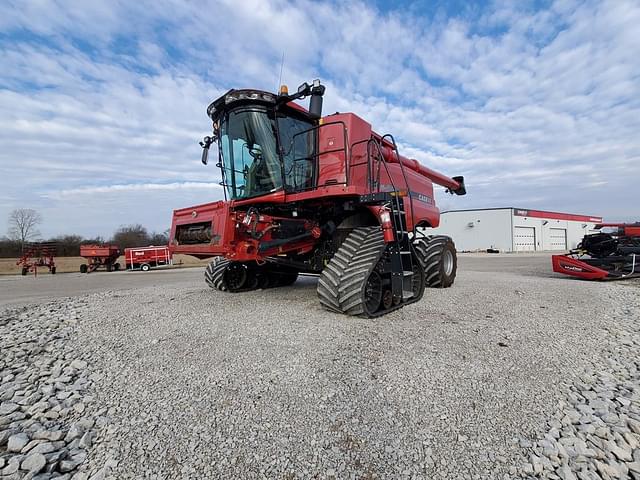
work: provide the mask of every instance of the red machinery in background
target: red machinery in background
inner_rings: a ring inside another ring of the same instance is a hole
[[[56,273],[56,269],[54,257],[57,250],[57,243],[47,242],[45,243],[33,243],[25,245],[25,249],[23,254],[20,259],[16,262],[16,265],[22,266],[21,273],[24,277],[31,270],[37,277],[37,267],[47,267],[52,275]]]
[[[118,246],[112,245],[80,245],[80,256],[85,258],[87,260],[87,264],[82,264],[80,267],[80,273],[89,273],[94,271],[101,267],[105,267],[108,272],[115,270],[116,271],[120,269],[120,264],[116,262],[120,254],[120,250]]]
[[[629,224],[619,223],[602,223],[595,226],[596,230],[607,230],[586,235],[576,249],[564,255],[552,255],[552,262],[554,272],[589,280],[610,280],[636,277],[640,276],[640,223]]]
[[[167,266],[172,265],[172,255],[168,246],[150,246],[146,247],[141,247],[125,248],[125,265],[127,269],[134,270],[138,269],[143,271],[147,271],[154,267]]]

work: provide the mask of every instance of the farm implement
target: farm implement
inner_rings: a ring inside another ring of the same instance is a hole
[[[56,269],[54,257],[56,255],[57,247],[56,243],[47,242],[45,243],[32,243],[25,245],[24,253],[16,263],[16,265],[21,266],[21,274],[24,276],[31,271],[37,276],[37,271],[38,267],[48,268],[48,269],[51,274],[56,274]]]
[[[126,268],[132,270],[140,270],[144,272],[148,271],[152,268],[167,266],[172,265],[172,256],[168,246],[148,246],[146,247],[141,247],[125,248],[125,252],[124,252]]]
[[[604,223],[594,226],[599,232],[586,235],[576,249],[564,255],[552,255],[553,270],[556,272],[588,280],[610,280],[640,277],[640,223],[629,224],[617,223]]]
[[[213,123],[213,135],[202,139],[202,163],[207,164],[210,145],[216,143],[226,200],[174,210],[169,245],[172,252],[213,259],[205,270],[205,280],[211,288],[230,293],[290,285],[295,282],[299,273],[319,275],[317,293],[321,305],[328,310],[349,315],[377,317],[422,299],[425,287],[448,287],[454,283],[457,263],[455,246],[449,237],[423,235],[423,228],[439,226],[440,213],[435,204],[433,183],[441,185],[451,194],[466,194],[463,177],[448,177],[400,154],[393,136],[375,133],[368,122],[353,113],[337,113],[322,117],[322,105],[325,88],[317,79],[311,85],[305,82],[292,95],[284,85],[278,94],[256,90],[231,90],[209,105],[207,113]],[[294,101],[310,97],[308,111]]]
[[[86,259],[88,263],[80,265],[80,273],[90,273],[97,270],[99,268],[104,267],[108,272],[120,270],[120,264],[116,262],[120,254],[119,247],[112,245],[106,245],[102,246],[98,245],[80,245],[80,256]]]

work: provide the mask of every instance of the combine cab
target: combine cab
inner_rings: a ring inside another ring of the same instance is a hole
[[[352,113],[339,113],[322,117],[321,110],[325,87],[315,80],[311,86],[304,82],[292,96],[283,87],[278,95],[256,90],[231,90],[208,106],[207,112],[213,123],[213,136],[204,137],[202,162],[207,164],[210,146],[216,142],[226,200],[174,210],[170,239],[171,252],[213,259],[205,271],[205,280],[214,290],[238,292],[293,284],[299,273],[319,275],[317,293],[321,304],[330,311],[369,317],[379,316],[421,299],[425,286],[448,287],[453,283],[456,273],[456,250],[449,237],[420,235],[418,228],[439,226],[440,213],[435,204],[433,182],[443,186],[451,193],[466,194],[463,177],[447,177],[401,155],[392,136],[375,133],[368,122]],[[310,96],[309,111],[293,101]]]
[[[601,231],[597,233],[586,235],[576,249],[564,255],[552,255],[553,270],[556,272],[589,280],[607,280],[629,278],[640,276],[640,223],[630,224],[603,224],[596,225],[596,229]]]

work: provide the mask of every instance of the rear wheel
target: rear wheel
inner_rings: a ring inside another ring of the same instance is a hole
[[[113,266],[113,267],[115,271],[119,271],[121,267],[122,266],[118,263],[115,263]]]
[[[150,266],[148,264],[144,264],[141,266],[141,270],[145,272],[150,270]]]
[[[51,274],[55,274],[56,272],[56,268],[54,265],[52,268],[51,266],[50,272]]]
[[[204,275],[205,280],[209,287],[222,291],[226,291],[227,287],[224,278],[224,273],[230,261],[221,256],[217,257],[214,257],[212,261],[206,266]]]
[[[107,272],[111,272],[113,267],[112,264],[107,264],[106,266],[106,270]]]
[[[80,267],[80,273],[87,273],[88,269],[88,266],[86,264],[82,264]]]
[[[21,275],[24,276],[26,276],[28,272],[28,268],[27,267],[23,267],[21,271]]]
[[[429,237],[417,238],[414,242],[414,247],[423,267],[426,286],[432,288],[449,288],[454,282],[457,271],[457,256],[454,242],[450,237],[444,236],[433,236]]]

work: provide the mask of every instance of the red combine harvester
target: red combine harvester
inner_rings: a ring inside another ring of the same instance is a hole
[[[640,223],[631,224],[603,223],[595,226],[597,230],[605,229],[610,231],[585,235],[583,239],[576,249],[564,255],[552,255],[553,270],[558,273],[569,275],[588,280],[608,280],[630,278],[640,276]]]
[[[52,275],[56,273],[56,269],[54,257],[57,250],[57,243],[47,242],[45,243],[33,243],[25,245],[25,249],[23,254],[20,259],[16,262],[16,265],[22,266],[21,273],[24,277],[31,270],[37,277],[37,267],[46,267]]]
[[[138,269],[143,271],[147,271],[155,267],[167,266],[172,265],[172,255],[168,246],[150,246],[146,247],[125,248],[125,264],[127,269],[134,270]]]
[[[454,282],[457,264],[455,247],[450,237],[426,236],[417,231],[419,227],[438,227],[441,215],[435,204],[433,182],[446,187],[448,192],[462,195],[466,193],[463,177],[447,177],[399,154],[394,137],[375,133],[369,123],[352,113],[338,113],[322,117],[322,97],[326,88],[317,80],[311,85],[304,83],[290,96],[284,85],[278,95],[258,90],[231,90],[209,105],[207,112],[213,123],[213,136],[204,137],[202,161],[206,165],[211,144],[217,142],[225,200],[176,210],[173,214],[170,242],[172,252],[192,255],[199,258],[215,257],[205,270],[205,280],[213,289],[235,292],[293,284],[299,273],[319,274],[317,290],[320,302],[326,309],[351,315],[375,317],[420,300],[426,287],[448,287]],[[293,101],[310,96],[309,111]]]
[[[120,264],[116,262],[120,254],[119,247],[112,245],[106,245],[102,246],[98,245],[80,245],[80,256],[84,257],[87,261],[87,264],[82,264],[80,267],[80,273],[90,273],[101,267],[105,267],[106,271],[110,272],[115,270],[116,271],[120,269]]]

